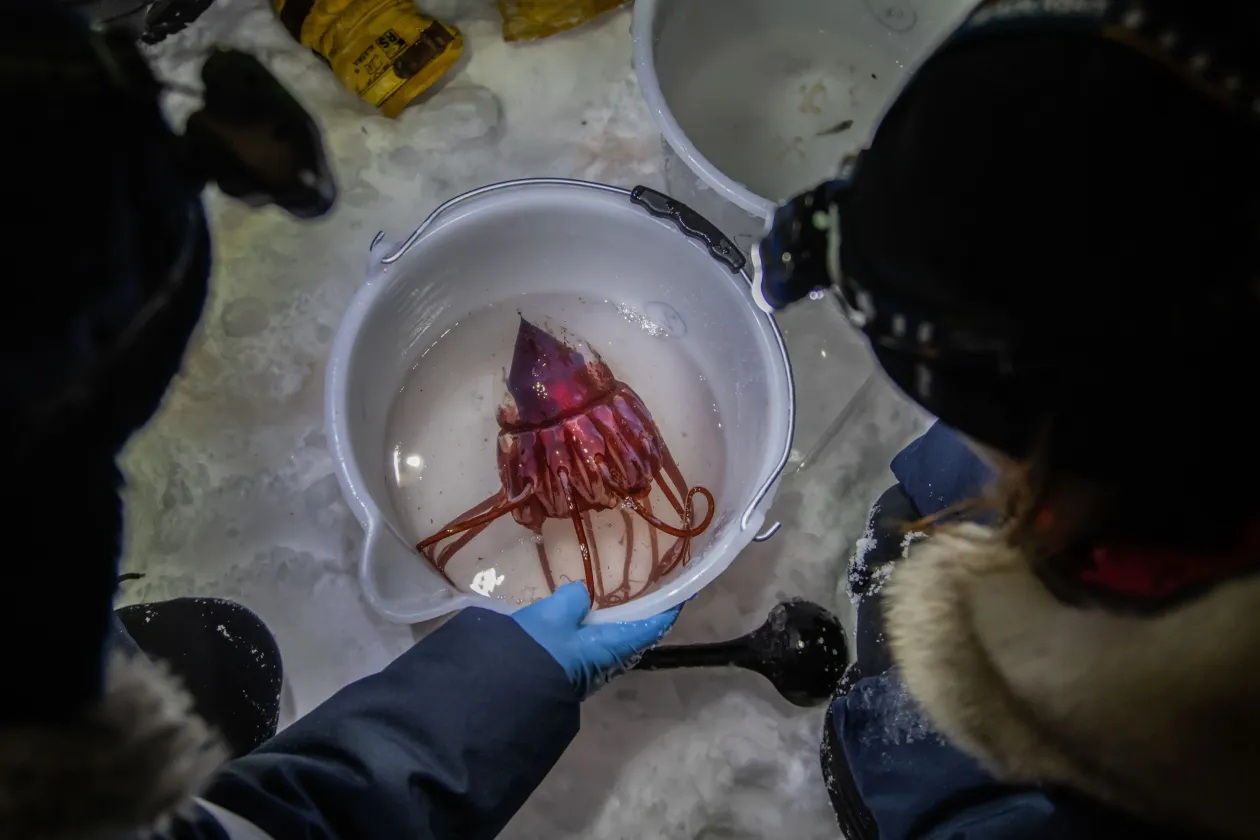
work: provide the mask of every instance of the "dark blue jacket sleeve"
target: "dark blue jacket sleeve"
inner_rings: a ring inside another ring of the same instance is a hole
[[[1103,811],[1100,807],[1066,794],[1031,786],[1016,787],[999,783],[971,758],[948,744],[932,729],[893,674],[861,680],[833,706],[833,722],[845,752],[856,789],[878,827],[880,840],[1081,840],[1094,837],[1151,836],[1147,829],[1132,826],[1120,815]]]
[[[228,764],[203,797],[245,818],[278,840],[314,840],[394,838],[489,838],[497,834],[550,770],[579,729],[579,699],[560,666],[511,619],[485,610],[465,610],[379,674],[352,684],[253,753]],[[175,838],[215,837],[219,832],[197,829],[204,819],[172,831]]]

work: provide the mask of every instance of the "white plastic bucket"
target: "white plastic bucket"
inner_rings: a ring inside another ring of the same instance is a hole
[[[636,0],[634,12],[634,60],[642,92],[669,146],[681,161],[667,160],[667,189],[708,217],[745,249],[778,204],[834,176],[844,156],[864,146],[911,70],[939,44],[976,4],[974,0]],[[720,206],[726,201],[740,209],[742,217]],[[683,179],[684,169],[696,177]]]
[[[630,191],[583,182],[542,179],[488,186],[444,204],[402,245],[374,242],[366,282],[354,298],[335,338],[327,375],[326,422],[342,491],[366,530],[359,578],[367,600],[384,618],[411,624],[471,605],[511,613],[516,603],[454,589],[415,549],[418,535],[406,527],[389,494],[389,417],[403,382],[424,359],[424,349],[469,314],[533,293],[598,296],[637,312],[669,311],[670,336],[644,339],[678,342],[670,351],[684,353],[708,382],[722,417],[720,444],[724,465],[720,485],[711,487],[717,503],[713,526],[693,543],[692,559],[639,599],[592,613],[591,622],[634,620],[654,615],[689,598],[718,576],[763,529],[775,482],[787,461],[793,427],[794,397],[787,354],[776,325],[753,305],[747,273],[717,259],[703,242],[686,236],[674,220],[654,215],[632,201]],[[499,489],[494,459],[484,464],[485,491]],[[666,441],[675,451],[686,441]],[[717,249],[734,250],[719,240]]]

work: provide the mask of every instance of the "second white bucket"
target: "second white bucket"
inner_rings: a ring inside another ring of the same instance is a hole
[[[669,192],[711,218],[746,250],[776,205],[834,176],[843,158],[864,145],[909,73],[941,42],[977,3],[973,0],[636,0],[634,14],[635,65],[642,92],[670,148],[680,161],[667,162]],[[735,217],[720,206],[728,201],[744,214]],[[687,168],[695,177],[683,180]]]
[[[692,559],[636,600],[592,612],[592,623],[643,619],[683,602],[717,577],[751,541],[774,530],[764,520],[789,452],[795,402],[787,354],[775,323],[755,309],[741,256],[725,238],[660,194],[562,180],[531,180],[483,188],[444,204],[405,243],[374,243],[367,281],[355,297],[335,339],[327,376],[326,420],[342,490],[367,532],[359,577],[368,602],[393,622],[418,622],[470,605],[511,612],[530,597],[481,593],[476,580],[496,582],[512,563],[521,575],[538,575],[532,534],[507,515],[460,549],[461,571],[453,587],[415,548],[416,542],[500,489],[494,439],[498,366],[512,364],[511,340],[521,319],[550,318],[604,358],[617,376],[641,394],[692,486],[704,480],[716,499],[714,523],[693,544]],[[405,404],[428,416],[430,438],[399,431],[397,417]],[[610,530],[606,563],[626,553]]]

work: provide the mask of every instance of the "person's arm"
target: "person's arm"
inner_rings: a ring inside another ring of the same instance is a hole
[[[560,665],[510,618],[483,610],[465,610],[380,673],[349,686],[255,752],[229,764],[206,792],[205,798],[245,818],[275,838],[488,837],[497,833],[543,778],[579,729],[579,698]]]
[[[203,795],[207,801],[240,816],[276,840],[370,840],[378,838],[488,838],[496,835],[546,775],[579,729],[579,699],[599,683],[600,677],[664,635],[678,611],[627,625],[581,626],[589,601],[582,585],[572,585],[511,617],[475,609],[465,610],[383,671],[346,688],[253,753],[228,764]],[[169,832],[174,840],[226,836],[204,813]]]

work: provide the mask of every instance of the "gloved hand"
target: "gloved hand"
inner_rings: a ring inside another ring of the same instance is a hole
[[[585,585],[578,582],[562,586],[552,595],[517,611],[513,617],[525,632],[541,646],[561,665],[581,698],[586,698],[613,677],[632,667],[643,651],[658,643],[674,623],[681,609],[681,605],[649,619],[619,624],[581,625],[590,608],[590,599]]]

